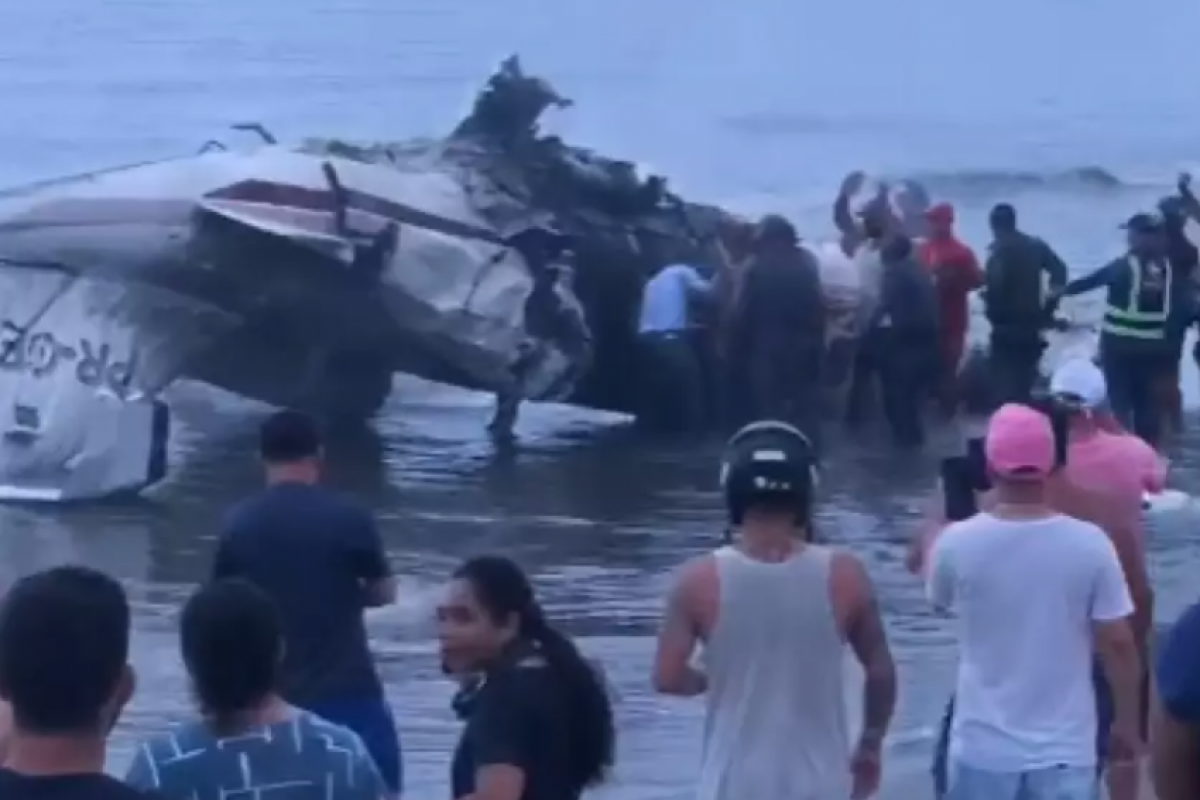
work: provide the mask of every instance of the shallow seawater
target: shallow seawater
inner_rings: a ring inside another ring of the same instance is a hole
[[[1140,47],[1130,48],[1128,6],[1115,0],[1018,1],[991,9],[940,0],[911,3],[762,0],[760,4],[659,2],[482,3],[263,0],[248,4],[119,0],[100,5],[45,0],[0,9],[0,25],[12,34],[1,45],[0,184],[191,150],[236,122],[259,120],[284,138],[318,134],[389,139],[447,130],[497,60],[514,51],[578,103],[549,124],[569,139],[652,165],[684,191],[752,213],[773,210],[788,214],[814,239],[830,235],[828,205],[842,175],[852,168],[923,179],[934,194],[957,203],[964,235],[982,247],[986,209],[1000,199],[1016,203],[1027,228],[1048,237],[1077,272],[1099,264],[1120,249],[1119,221],[1168,191],[1177,171],[1200,162],[1200,114],[1166,78],[1190,73],[1200,5],[1165,0],[1155,15],[1138,19]],[[550,610],[604,666],[619,704],[622,752],[614,786],[601,793],[623,799],[685,796],[698,754],[701,705],[657,698],[648,691],[647,671],[661,595],[675,565],[717,542],[723,525],[715,485],[716,440],[669,447],[640,443],[621,420],[560,408],[532,408],[522,422],[520,452],[498,456],[482,433],[488,411],[484,399],[403,380],[374,432],[332,443],[331,478],[375,508],[403,583],[401,604],[371,617],[372,635],[403,730],[411,798],[444,797],[448,753],[457,728],[432,650],[430,610],[442,579],[464,554],[498,550],[518,557],[534,574]],[[253,435],[264,408],[203,387],[185,384],[172,391],[179,422],[173,478],[143,503],[57,511],[17,508],[0,511],[0,567],[6,579],[49,563],[75,559],[100,566],[127,580],[136,606],[139,694],[118,731],[113,768],[120,771],[135,740],[188,712],[173,630],[178,603],[206,572],[216,522],[226,505],[254,487]],[[920,771],[953,667],[952,638],[902,567],[903,546],[932,489],[937,456],[954,436],[946,432],[919,459],[897,456],[871,438],[835,442],[825,482],[823,535],[862,554],[880,588],[903,684],[889,773]],[[1185,510],[1155,528],[1150,545],[1164,621],[1195,597],[1199,558],[1194,514]],[[1179,447],[1173,481],[1184,491],[1200,487],[1200,446],[1193,435]],[[1200,404],[1200,379],[1189,365],[1184,381],[1190,407]],[[1084,319],[1094,312],[1094,299],[1070,310]]]

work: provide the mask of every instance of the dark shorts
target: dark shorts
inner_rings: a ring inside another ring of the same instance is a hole
[[[359,736],[375,763],[385,784],[392,793],[399,794],[403,788],[403,775],[401,746],[393,714],[385,699],[379,698],[325,701],[306,704],[305,709],[328,721],[349,729]]]

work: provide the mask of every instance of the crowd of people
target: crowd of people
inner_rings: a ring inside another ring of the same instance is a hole
[[[268,485],[233,509],[224,521],[209,579],[188,598],[179,620],[179,649],[195,703],[195,717],[139,744],[123,782],[105,775],[106,742],[137,686],[130,657],[131,611],[120,583],[86,566],[61,566],[27,576],[10,588],[0,605],[0,696],[6,716],[0,729],[0,798],[224,800],[232,795],[325,800],[384,800],[402,796],[403,760],[396,724],[369,647],[363,611],[394,602],[397,586],[372,516],[319,484],[322,444],[317,425],[303,414],[284,410],[267,419],[260,432],[260,449]],[[613,712],[603,677],[544,616],[526,574],[509,558],[483,556],[467,560],[455,572],[437,614],[443,669],[460,686],[453,707],[464,723],[448,772],[454,797],[545,800],[569,799],[605,777],[616,756]]]
[[[817,438],[821,419],[829,415],[827,387],[849,383],[848,393],[833,411],[854,429],[867,421],[876,395],[898,445],[920,448],[924,440],[923,415],[930,399],[948,416],[961,404],[957,391],[969,324],[969,296],[980,293],[988,323],[987,370],[992,405],[1028,399],[1037,382],[1046,339],[1061,299],[1103,288],[1108,304],[1101,326],[1101,360],[1118,418],[1150,442],[1160,442],[1164,416],[1174,427],[1180,425],[1178,367],[1185,333],[1197,318],[1197,249],[1184,233],[1188,218],[1200,221],[1200,208],[1186,176],[1153,213],[1139,213],[1127,220],[1128,252],[1096,271],[1071,281],[1065,263],[1044,239],[1022,231],[1013,205],[998,203],[988,215],[992,238],[982,259],[955,234],[955,209],[948,203],[931,204],[919,187],[880,188],[879,194],[852,211],[852,199],[862,192],[865,177],[859,172],[848,176],[833,206],[843,253],[852,261],[858,285],[854,318],[843,341],[834,335],[828,292],[823,293],[819,250],[802,242],[791,224],[775,215],[725,238],[713,259],[696,247],[671,254],[646,284],[639,323],[644,418],[655,428],[689,432],[712,425],[734,428],[750,419],[787,418]],[[706,279],[702,264],[716,262],[716,275]]]
[[[187,601],[180,616],[179,645],[195,704],[194,717],[140,744],[123,781],[104,775],[106,742],[137,686],[130,657],[131,611],[121,584],[86,566],[59,566],[18,580],[0,603],[0,699],[8,717],[0,728],[0,798],[221,800],[242,792],[293,798],[384,800],[402,795],[403,759],[396,726],[368,646],[363,610],[392,602],[397,588],[372,517],[320,485],[321,442],[316,425],[302,414],[281,411],[264,424],[259,445],[268,485],[228,514],[210,577]],[[1147,750],[1158,800],[1192,800],[1200,795],[1200,603],[1186,612],[1160,647],[1154,681],[1150,679],[1153,594],[1146,571],[1141,516],[1142,493],[1162,490],[1166,468],[1151,447],[1115,422],[1103,372],[1089,360],[1071,360],[1051,376],[1052,406],[1008,403],[992,416],[984,441],[947,461],[945,514],[914,540],[909,559],[935,608],[954,613],[961,662],[934,759],[936,796],[950,800],[1097,800],[1102,777],[1113,800],[1137,799]],[[898,696],[896,668],[871,578],[857,556],[827,544],[815,528],[817,455],[812,439],[788,422],[764,420],[744,426],[726,445],[720,472],[730,531],[726,544],[683,565],[669,593],[652,671],[656,691],[705,699],[708,711],[694,795],[702,800],[790,797],[836,800],[873,796],[884,778],[884,745]],[[446,769],[455,800],[568,800],[606,779],[616,759],[614,713],[602,674],[544,615],[528,577],[508,558],[479,555],[456,569],[436,613],[443,671],[459,687],[453,703],[463,731]],[[862,717],[856,737],[847,714],[847,645],[863,666]],[[952,498],[957,475],[969,497]]]
[[[1194,319],[1196,250],[1181,235],[1183,220],[1200,208],[1182,180],[1178,202],[1129,220],[1129,254],[1074,282],[1047,243],[1021,232],[1011,205],[997,205],[990,216],[994,239],[984,265],[953,235],[954,210],[944,203],[922,210],[923,239],[915,243],[882,195],[855,216],[848,209],[862,177],[850,177],[836,205],[845,245],[869,280],[857,318],[847,423],[861,424],[875,379],[898,444],[920,446],[922,405],[933,398],[952,414],[967,325],[967,294],[983,287],[991,326],[990,356],[1000,400],[983,440],[943,463],[944,514],[914,540],[909,565],[924,582],[933,608],[954,614],[961,662],[934,759],[936,793],[949,800],[1093,800],[1103,780],[1112,800],[1136,799],[1147,749],[1159,800],[1200,798],[1200,604],[1185,612],[1151,664],[1154,595],[1145,565],[1142,496],[1163,489],[1166,469],[1157,455],[1159,388],[1177,377],[1184,330]],[[669,594],[652,668],[655,689],[708,703],[697,798],[866,798],[881,787],[885,742],[898,696],[896,669],[870,575],[856,555],[826,543],[814,526],[823,369],[828,365],[825,305],[818,268],[787,220],[769,216],[754,228],[742,257],[709,281],[681,253],[646,286],[641,323],[648,403],[686,431],[719,421],[741,425],[724,452],[721,477],[729,524],[728,543],[683,565]],[[363,611],[395,602],[397,585],[372,515],[320,484],[322,443],[316,424],[288,410],[264,422],[259,443],[268,485],[229,512],[219,538],[210,578],[187,601],[180,619],[180,651],[195,701],[195,718],[141,744],[123,782],[104,776],[106,741],[136,687],[129,661],[131,614],[122,586],[86,566],[59,566],[21,579],[0,603],[0,694],[9,716],[1,740],[0,797],[222,800],[239,791],[298,798],[397,799],[403,792],[403,757],[395,721],[368,644]],[[601,672],[544,616],[528,577],[508,558],[481,555],[456,569],[437,614],[443,670],[458,687],[453,707],[464,725],[447,770],[455,800],[570,800],[606,778],[616,759],[614,714]],[[1047,312],[1058,299],[1102,287],[1109,291],[1099,361],[1071,360],[1054,371],[1046,399],[1033,398]],[[847,644],[863,667],[863,719],[852,742],[843,659]],[[715,310],[709,366],[698,356],[690,313],[693,298]]]

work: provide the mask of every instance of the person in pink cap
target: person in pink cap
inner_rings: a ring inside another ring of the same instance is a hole
[[[1108,537],[1094,524],[1061,514],[1051,506],[1050,483],[1058,465],[1055,435],[1048,417],[1031,408],[1009,403],[990,419],[984,447],[994,490],[994,501],[988,510],[947,527],[935,541],[929,555],[927,594],[936,607],[956,615],[960,657],[949,747],[947,800],[1092,800],[1099,796],[1097,741],[1098,725],[1092,670],[1093,646],[1101,655],[1114,698],[1115,716],[1110,731],[1109,757],[1131,763],[1139,750],[1140,655],[1129,621],[1133,606],[1117,555]]]

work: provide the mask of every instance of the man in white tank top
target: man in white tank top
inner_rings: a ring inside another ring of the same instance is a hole
[[[854,556],[811,543],[811,516],[815,471],[811,442],[795,428],[770,420],[749,425],[731,439],[722,465],[722,480],[732,524],[738,527],[737,541],[685,564],[670,594],[657,649],[654,680],[658,692],[683,696],[707,695],[707,715],[697,800],[842,800],[869,797],[879,786],[882,743],[890,722],[896,698],[896,674],[871,583],[861,563]],[[865,669],[862,730],[857,743],[850,742],[843,668],[848,643]],[[702,642],[704,670],[690,666],[692,654]]]

